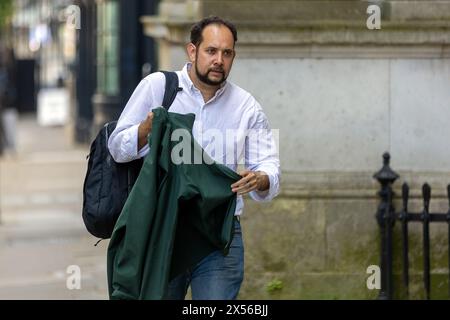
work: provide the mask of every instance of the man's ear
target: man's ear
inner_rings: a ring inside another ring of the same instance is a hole
[[[196,47],[193,43],[188,43],[186,47],[187,52],[190,62],[195,62],[196,52],[197,48]]]

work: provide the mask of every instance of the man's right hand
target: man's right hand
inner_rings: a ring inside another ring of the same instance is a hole
[[[147,143],[147,139],[148,135],[151,131],[152,127],[152,123],[154,115],[153,112],[149,112],[147,115],[146,119],[139,124],[138,131],[138,151],[142,149]]]

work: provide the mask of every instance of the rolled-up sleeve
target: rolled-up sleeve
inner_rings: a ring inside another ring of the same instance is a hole
[[[146,78],[139,83],[126,105],[119,119],[116,127],[110,136],[108,142],[108,148],[114,160],[119,163],[128,162],[144,156],[149,152],[149,148],[146,144],[142,149],[138,151],[138,128],[140,123],[145,120],[148,113],[151,109],[152,104],[152,88],[149,80]]]
[[[278,139],[278,134],[274,134],[277,130],[272,130],[269,125],[267,118],[258,103],[255,108],[255,115],[253,124],[246,139],[246,144],[245,148],[246,152],[245,158],[247,170],[256,171],[261,171],[267,175],[270,183],[269,189],[265,191],[254,191],[250,192],[250,195],[254,200],[262,202],[269,201],[279,194],[280,188],[280,177],[281,175],[279,158],[276,139]]]

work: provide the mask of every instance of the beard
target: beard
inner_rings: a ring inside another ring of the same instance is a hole
[[[208,85],[217,86],[222,84],[226,79],[225,71],[221,68],[211,68],[209,69],[203,74],[199,71],[196,62],[195,65],[195,70],[197,78],[202,82]],[[222,78],[218,80],[212,80],[208,77],[210,72],[211,72],[214,71],[222,73]]]

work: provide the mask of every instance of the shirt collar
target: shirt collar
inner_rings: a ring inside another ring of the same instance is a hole
[[[192,63],[188,62],[189,63],[186,63],[182,70],[182,79],[187,88],[192,92],[196,90],[198,90],[193,83],[188,73],[188,72],[192,66]],[[225,91],[226,87],[228,87],[228,82],[227,80],[223,82],[213,98],[213,99],[219,96]]]

